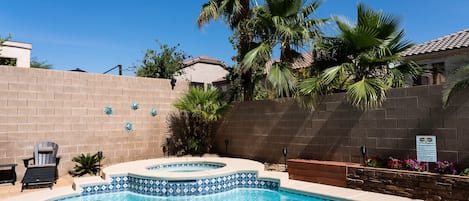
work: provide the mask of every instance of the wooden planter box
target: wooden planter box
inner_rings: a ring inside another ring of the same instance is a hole
[[[347,167],[351,166],[355,166],[359,167],[361,165],[354,163],[341,162],[329,161],[307,160],[299,159],[289,159],[288,162],[288,170],[289,178],[291,179],[304,181],[324,184],[342,187],[347,187],[347,179],[348,169]]]

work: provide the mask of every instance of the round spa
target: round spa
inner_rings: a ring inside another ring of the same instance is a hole
[[[225,166],[226,165],[222,163],[204,162],[189,162],[187,163],[177,163],[163,164],[150,167],[148,169],[152,171],[167,172],[192,172],[207,171],[216,169],[221,168]]]

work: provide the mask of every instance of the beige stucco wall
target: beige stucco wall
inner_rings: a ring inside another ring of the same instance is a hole
[[[178,76],[176,76],[176,79],[181,80],[200,83],[211,83],[218,80],[218,81],[226,76],[229,72],[223,68],[219,65],[204,63],[197,63],[195,64],[187,67],[181,70],[182,74]]]
[[[52,141],[59,144],[59,154],[62,158],[59,170],[60,174],[65,174],[75,165],[70,159],[82,153],[95,153],[101,149],[105,155],[104,166],[120,162],[159,157],[163,155],[161,146],[167,134],[166,116],[173,110],[171,104],[187,90],[188,82],[179,81],[173,91],[169,80],[72,72],[28,68],[0,67],[0,164],[11,163],[18,163],[18,173],[20,180],[24,172],[22,159],[32,156],[34,144],[41,141]],[[124,124],[129,121],[133,123],[134,131],[125,131]],[[110,115],[104,114],[104,106],[112,106],[114,114]],[[140,103],[140,109],[132,110],[131,105],[134,101]],[[150,112],[152,108],[156,108],[159,114],[155,117],[151,117]]]
[[[24,67],[29,68],[30,66],[31,53],[32,45],[27,43],[23,43],[10,41],[5,41],[1,47],[0,45],[0,57],[12,58],[16,58],[17,59],[16,64],[17,67]]]

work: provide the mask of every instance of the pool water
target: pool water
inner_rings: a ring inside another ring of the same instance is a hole
[[[331,200],[291,193],[284,191],[276,191],[261,189],[240,188],[225,192],[207,195],[195,196],[183,196],[169,197],[153,196],[149,196],[133,193],[128,191],[115,193],[109,193],[94,195],[83,196],[64,199],[66,201],[105,201],[109,200],[116,201],[190,201],[259,201],[333,201]]]
[[[212,163],[175,163],[173,164],[167,164],[155,166],[148,168],[148,169],[152,171],[171,172],[194,172],[210,170],[221,168],[225,166],[224,164]]]

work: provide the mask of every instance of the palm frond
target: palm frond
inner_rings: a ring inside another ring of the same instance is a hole
[[[292,96],[295,92],[296,88],[296,78],[292,73],[290,69],[292,69],[285,64],[279,63],[278,62],[273,64],[267,76],[267,79],[271,85],[272,85],[276,92],[277,96],[282,97],[288,97]]]
[[[258,45],[258,46],[247,53],[243,59],[242,64],[248,68],[249,68],[254,65],[264,63],[269,59],[271,58],[272,52],[272,46],[266,42],[264,42]],[[242,70],[246,70],[248,69],[244,69]]]
[[[388,88],[384,82],[380,79],[376,78],[369,78],[363,77],[363,79],[349,86],[347,93],[348,101],[354,106],[363,110],[367,110],[367,109],[379,107],[384,102],[385,98],[385,92]]]
[[[211,20],[217,20],[219,16],[219,8],[216,1],[214,0],[209,1],[211,2],[205,3],[202,7],[202,9],[196,21],[199,29],[200,29]]]

